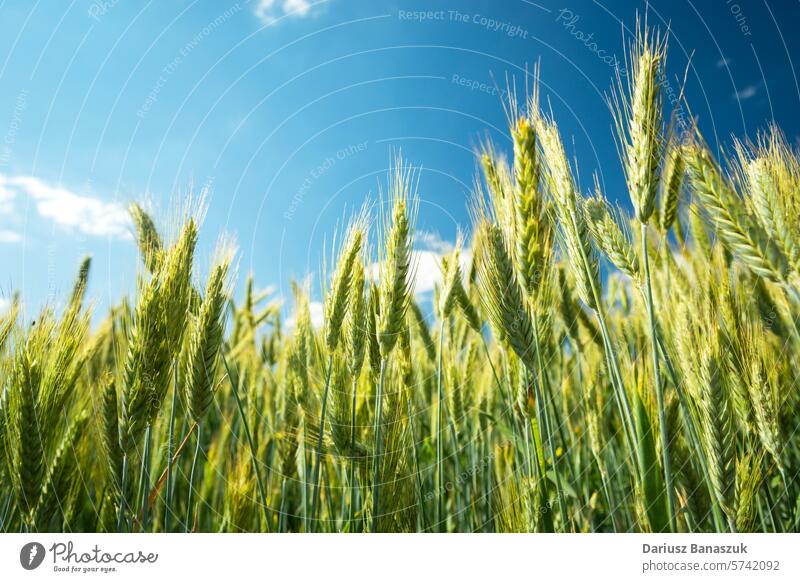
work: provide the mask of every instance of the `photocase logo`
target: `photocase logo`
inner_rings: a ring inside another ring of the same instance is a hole
[[[20,552],[20,562],[23,568],[27,570],[33,570],[40,566],[45,557],[45,549],[43,545],[37,542],[30,542],[23,546]]]

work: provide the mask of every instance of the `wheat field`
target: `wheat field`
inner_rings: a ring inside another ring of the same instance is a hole
[[[479,175],[470,204],[472,221],[453,252],[443,257],[432,310],[414,300],[414,227],[418,207],[417,172],[402,158],[394,161],[382,201],[357,212],[335,239],[324,281],[324,324],[312,326],[309,285],[293,284],[293,303],[285,307],[249,279],[236,291],[236,250],[224,241],[209,262],[194,255],[201,220],[188,211],[166,229],[139,204],[130,206],[140,256],[136,292],[120,300],[97,325],[90,325],[92,299],[85,296],[91,261],[85,260],[64,306],[26,315],[19,297],[0,318],[0,532],[779,532],[800,530],[800,463],[798,365],[800,353],[800,157],[775,126],[730,146],[718,162],[697,128],[677,132],[663,91],[667,38],[643,29],[630,47],[630,74],[615,81],[609,101],[617,123],[617,142],[631,204],[617,205],[604,195],[597,180],[584,191],[555,120],[539,103],[538,92],[505,103],[514,150],[505,154],[488,141],[479,153]]]

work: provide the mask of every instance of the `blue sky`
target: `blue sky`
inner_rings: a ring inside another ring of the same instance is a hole
[[[165,224],[188,191],[208,193],[198,264],[201,274],[220,232],[234,233],[240,248],[240,278],[252,270],[260,286],[275,285],[279,294],[289,296],[289,280],[320,271],[324,245],[343,216],[377,194],[394,153],[400,150],[411,163],[420,165],[418,239],[421,276],[435,271],[435,257],[452,243],[459,227],[468,231],[468,196],[476,171],[475,146],[488,136],[503,150],[509,150],[500,93],[509,74],[523,90],[527,71],[540,62],[543,100],[549,102],[579,166],[582,185],[588,188],[593,171],[599,174],[608,197],[627,201],[605,96],[612,85],[615,62],[624,66],[623,36],[629,40],[641,2],[580,0],[428,1],[343,0],[159,1],[107,0],[0,1],[0,309],[15,289],[23,294],[30,314],[45,302],[56,303],[67,294],[81,257],[89,253],[95,262],[89,291],[101,310],[135,286],[136,252],[124,207],[133,200],[146,200]],[[800,134],[800,90],[794,63],[800,51],[789,25],[800,21],[800,2],[651,1],[648,22],[671,30],[667,80],[676,94],[691,54],[685,91],[693,114],[712,144],[730,143],[731,136],[751,136],[774,119],[795,144]],[[434,276],[420,281],[420,291],[430,289]]]

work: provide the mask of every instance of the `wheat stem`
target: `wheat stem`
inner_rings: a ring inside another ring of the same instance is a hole
[[[564,494],[559,473],[556,453],[552,435],[549,414],[546,403],[543,396],[540,383],[537,378],[535,373],[533,376],[533,384],[535,392],[539,423],[543,426],[549,453],[552,459],[556,490],[562,523],[565,530],[569,527]],[[539,341],[537,318],[535,312],[532,317],[534,332],[536,356],[541,381],[546,382],[545,377],[546,371],[542,363]]]
[[[496,383],[502,397],[506,413],[509,419],[514,441],[512,464],[512,470],[518,491],[520,488],[520,484],[518,472],[518,460],[517,445],[521,439],[519,432],[519,426],[513,410],[513,403],[512,399],[498,375],[490,354],[487,342],[485,337],[481,334],[482,343],[486,357],[489,362]]]
[[[661,355],[676,391],[683,416],[684,423],[688,429],[690,443],[694,453],[693,459],[700,464],[700,471],[712,501],[712,514],[719,532],[722,528],[724,517],[713,490],[709,476],[708,460],[700,437],[700,433],[691,410],[685,393],[668,352],[661,339],[660,335],[656,334],[655,338]]]
[[[142,457],[140,475],[140,493],[139,497],[142,502],[142,511],[141,522],[142,532],[147,532],[149,503],[148,501],[150,477],[150,462],[152,431],[152,424],[148,424],[145,433],[144,451]]]
[[[10,494],[6,496],[6,500],[3,512],[0,518],[0,529],[3,533],[7,533],[8,529],[7,527],[10,508],[13,497],[14,495]]]
[[[196,445],[192,460],[189,483],[187,503],[187,511],[186,520],[184,526],[184,533],[188,533],[194,530],[194,520],[193,509],[195,474],[201,446],[202,430],[202,423],[198,423],[196,433]]]
[[[287,478],[283,476],[281,483],[281,500],[279,510],[278,533],[281,533],[285,531],[285,525],[284,527],[286,513],[285,509],[285,505],[287,498],[286,494],[286,490]]]
[[[669,440],[667,432],[663,387],[661,380],[654,311],[647,236],[647,224],[641,223],[641,246],[645,275],[646,305],[650,330],[651,347],[654,378],[662,451],[662,458],[667,498],[670,532],[677,532],[675,509],[675,502],[673,480],[669,450]]]
[[[372,518],[371,530],[373,533],[377,532],[377,528],[380,508],[379,502],[380,484],[380,472],[382,461],[382,452],[381,429],[383,421],[382,415],[383,395],[386,368],[387,366],[387,358],[381,358],[379,383],[376,398],[375,423],[375,456],[373,474]]]
[[[602,301],[602,297],[593,277],[588,277],[590,289],[595,306],[595,313],[599,324],[605,347],[605,355],[610,377],[614,388],[615,394],[628,444],[630,457],[637,480],[641,479],[638,470],[638,457],[634,443],[633,415],[631,409],[629,400],[622,381],[622,377],[615,348],[607,325],[605,312]],[[578,244],[580,256],[584,269],[590,270],[589,260],[582,246]],[[570,217],[574,229],[578,230],[578,226],[573,212]]]
[[[232,376],[227,360],[223,352],[220,352],[225,369],[230,382],[232,392],[235,398],[243,428],[245,432],[249,448],[253,470],[256,477],[260,495],[264,522],[268,532],[271,532],[271,519],[267,502],[266,492],[259,468],[256,449],[238,391],[238,376]]]
[[[172,509],[172,499],[173,493],[172,489],[173,475],[173,465],[172,461],[174,446],[174,439],[175,421],[177,406],[177,366],[174,366],[174,380],[168,435],[167,462],[167,476],[165,498],[164,529],[166,533],[170,533],[170,520]],[[147,503],[150,503],[149,498]]]
[[[423,486],[420,468],[419,453],[416,438],[416,434],[414,426],[412,407],[412,399],[410,395],[407,399],[407,409],[409,424],[410,437],[412,442],[414,457],[414,470],[415,474],[418,500],[423,526],[423,531],[427,531],[429,527],[425,506],[423,494]]]
[[[324,435],[325,418],[333,364],[333,354],[331,353],[328,360],[326,378],[326,382],[323,395],[319,426],[315,465],[313,471],[312,483],[313,491],[311,517],[313,531],[317,531],[317,524],[316,519],[319,496],[319,488],[318,483],[322,454],[322,450]]]
[[[437,494],[437,506],[436,521],[437,529],[440,533],[446,529],[446,524],[443,524],[443,507],[444,485],[443,465],[442,434],[443,406],[444,398],[442,378],[442,359],[443,341],[445,330],[444,320],[440,325],[440,333],[437,357],[437,414],[436,429],[437,441],[436,456],[437,476],[436,480]]]
[[[128,468],[128,455],[126,451],[123,456],[121,475],[121,481],[119,505],[117,520],[117,532],[122,532],[122,527],[125,513],[126,501],[127,480]]]
[[[350,466],[349,477],[348,481],[351,493],[350,500],[350,505],[348,519],[349,529],[352,533],[356,502],[357,488],[355,482],[355,466],[356,462],[355,455],[356,438],[357,404],[357,394],[358,378],[354,375],[352,383],[352,402],[351,413]]]

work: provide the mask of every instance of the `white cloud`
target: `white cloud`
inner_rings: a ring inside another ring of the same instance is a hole
[[[14,191],[4,187],[3,182],[4,178],[0,173],[0,215],[5,214],[11,214],[13,211],[16,194]]]
[[[49,184],[38,178],[29,176],[5,176],[0,173],[0,213],[13,213],[16,196],[26,196],[33,200],[37,212],[41,217],[52,221],[70,231],[77,231],[85,235],[124,238],[131,238],[131,221],[125,206],[116,202],[108,202],[94,197],[77,194],[63,187]]]
[[[283,9],[285,13],[293,13],[298,16],[306,16],[309,12],[311,8],[311,3],[307,0],[286,0],[283,4]]]
[[[760,88],[760,84],[752,84],[754,85],[749,85],[738,91],[734,93],[734,98],[741,101],[747,100],[753,97],[758,93]]]
[[[450,253],[454,249],[455,244],[442,238],[438,233],[427,231],[419,231],[415,234],[414,243],[414,249],[411,257],[413,272],[415,277],[413,289],[415,296],[423,296],[432,293],[436,285],[440,284],[442,279],[441,264],[442,256]],[[460,261],[464,273],[470,264],[472,254],[470,249],[462,249]],[[373,263],[369,269],[371,277],[377,281],[379,277],[380,263]]]
[[[324,321],[323,306],[322,302],[315,301],[309,302],[309,308],[312,326],[317,329],[321,327]]]
[[[415,275],[414,293],[417,295],[433,292],[435,286],[441,282],[441,260],[442,254],[427,250],[417,250],[412,253],[412,265],[414,265]]]
[[[443,254],[449,253],[453,250],[454,246],[452,242],[444,240],[437,232],[427,231],[416,231],[414,239],[416,246]]]
[[[309,309],[312,326],[316,329],[318,329],[322,327],[324,320],[324,313],[323,303],[318,301],[309,301]],[[285,320],[284,325],[287,330],[293,330],[296,324],[296,318],[294,313]]]
[[[0,243],[17,243],[22,241],[22,237],[19,233],[9,230],[0,229]]]
[[[273,23],[283,16],[298,17],[305,17],[309,15],[312,8],[312,4],[310,0],[259,0],[255,8],[255,14],[263,23],[268,25]]]

